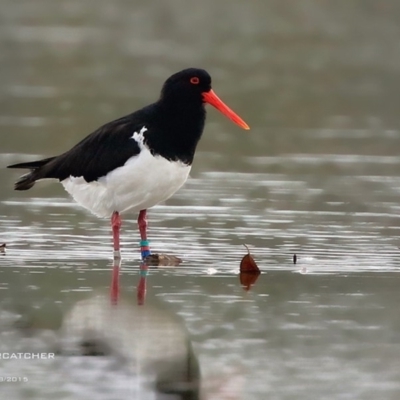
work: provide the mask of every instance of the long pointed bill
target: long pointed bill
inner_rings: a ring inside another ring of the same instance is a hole
[[[224,103],[215,93],[212,89],[210,91],[202,93],[204,102],[208,103],[214,107],[230,119],[239,126],[245,130],[249,130],[250,128],[243,120]]]

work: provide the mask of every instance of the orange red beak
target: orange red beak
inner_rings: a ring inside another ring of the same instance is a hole
[[[204,102],[210,104],[223,114],[230,119],[239,126],[245,130],[249,130],[250,128],[244,120],[242,119],[223,102],[215,93],[212,89],[210,91],[202,93]]]

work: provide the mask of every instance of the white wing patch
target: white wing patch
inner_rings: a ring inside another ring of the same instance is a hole
[[[141,149],[144,147],[144,132],[146,132],[148,130],[144,125],[140,130],[139,132],[134,132],[131,138],[135,140],[139,145]]]

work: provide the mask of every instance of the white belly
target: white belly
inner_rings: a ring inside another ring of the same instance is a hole
[[[153,156],[147,148],[143,148],[139,155],[131,158],[122,166],[95,181],[88,183],[81,177],[69,177],[61,182],[68,193],[70,193],[76,202],[100,217],[110,217],[114,211],[123,212],[130,210],[135,212],[152,207],[172,196],[187,180],[191,167],[180,162],[171,162],[160,156]]]

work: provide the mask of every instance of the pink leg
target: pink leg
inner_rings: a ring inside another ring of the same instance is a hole
[[[111,218],[111,222],[113,237],[114,259],[114,263],[113,267],[111,283],[110,294],[111,303],[115,305],[118,303],[119,295],[119,276],[121,259],[120,254],[120,236],[121,220],[120,216],[118,212],[114,212]]]
[[[143,305],[145,301],[146,293],[146,279],[148,272],[148,267],[145,263],[141,263],[140,268],[140,278],[139,283],[137,289],[137,297],[138,305]]]
[[[142,259],[144,259],[151,254],[149,243],[147,239],[147,225],[146,210],[141,210],[138,217],[138,223],[141,239],[140,243],[141,249],[141,253]]]
[[[111,221],[113,236],[114,254],[114,258],[115,256],[119,257],[120,255],[120,234],[121,220],[120,216],[118,212],[115,212],[112,214]]]
[[[110,296],[111,304],[115,305],[118,303],[119,297],[119,285],[120,259],[118,260],[114,259],[114,264],[112,274],[111,284],[110,291]]]

